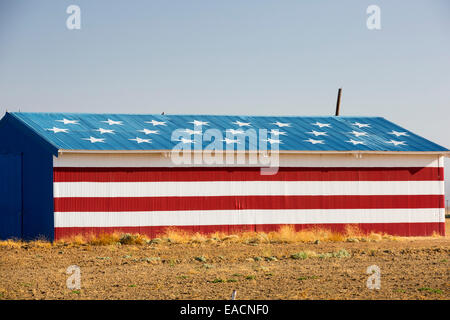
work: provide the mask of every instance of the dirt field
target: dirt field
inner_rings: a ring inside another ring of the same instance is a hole
[[[186,244],[165,243],[138,245],[112,245],[102,246],[80,245],[75,246],[55,245],[0,246],[0,299],[229,299],[233,290],[237,290],[237,299],[450,299],[450,237],[441,238],[416,238],[374,241],[269,244],[257,243],[237,243],[222,241]],[[66,270],[71,264],[81,267],[81,290],[69,290],[66,285]],[[381,286],[379,290],[367,288],[366,282],[369,276],[366,271],[370,265],[377,265],[381,272]],[[447,231],[450,225],[447,220]]]

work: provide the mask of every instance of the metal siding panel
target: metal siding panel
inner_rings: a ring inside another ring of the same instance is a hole
[[[158,230],[174,226],[191,230],[210,232],[224,229],[233,230],[244,228],[254,231],[279,227],[284,224],[293,224],[298,228],[320,226],[335,228],[350,224],[356,224],[366,231],[381,230],[403,235],[428,235],[432,231],[441,232],[440,216],[443,211],[443,198],[439,168],[433,167],[415,168],[411,171],[407,168],[374,168],[381,171],[376,177],[380,178],[382,170],[387,170],[383,179],[370,179],[366,168],[319,167],[320,175],[312,177],[313,168],[289,168],[274,178],[261,182],[248,177],[248,172],[253,172],[258,168],[208,168],[208,179],[195,178],[192,168],[175,170],[152,168],[138,168],[139,174],[133,174],[133,168],[120,169],[114,168],[55,168],[55,233],[57,238],[69,235],[73,232],[101,232],[131,230],[152,235]],[[78,172],[65,181],[57,174],[62,170]],[[389,170],[408,171],[392,179],[387,179]],[[164,182],[150,175],[156,172],[164,175]],[[427,171],[428,175],[419,179],[415,174],[423,170]],[[225,179],[232,170],[237,170],[232,179]],[[303,174],[292,176],[283,173],[299,171]],[[90,176],[77,175],[85,170]]]
[[[22,158],[20,154],[0,154],[0,239],[17,238],[21,238],[22,234]]]
[[[18,120],[11,117],[4,117],[0,122],[0,152],[7,153],[22,154],[22,170],[23,212],[23,239],[29,240],[41,237],[52,240],[54,236],[53,205],[53,166],[52,155],[54,150],[40,138],[34,134],[24,125],[18,125]]]

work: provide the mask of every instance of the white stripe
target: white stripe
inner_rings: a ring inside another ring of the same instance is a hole
[[[428,195],[443,194],[443,181],[263,181],[218,181],[210,182],[206,181],[182,182],[175,182],[54,182],[54,194],[55,198],[68,197],[164,197],[177,196],[181,197],[194,196],[229,196],[264,195],[390,195]]]
[[[439,167],[439,158],[444,158],[437,155],[421,154],[408,155],[404,154],[399,155],[393,154],[379,155],[381,154],[363,154],[361,158],[356,158],[353,153],[339,154],[279,154],[279,166],[282,167]],[[181,164],[179,166],[170,159],[170,153],[167,157],[162,154],[120,154],[116,153],[104,154],[99,154],[65,153],[53,158],[53,163],[54,167],[209,167],[254,167],[259,165],[250,163],[248,159],[242,164],[237,163],[227,164],[228,163],[209,165],[202,163]]]
[[[167,211],[143,212],[55,212],[55,227],[126,227],[149,226],[180,226],[213,225],[264,224],[309,224],[332,223],[345,223],[349,224],[360,223],[409,223],[432,222],[442,222],[440,218],[443,214],[444,209],[325,209],[314,209],[310,210],[221,210],[199,211]]]

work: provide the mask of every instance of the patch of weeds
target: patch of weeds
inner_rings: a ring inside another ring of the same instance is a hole
[[[213,283],[222,283],[225,281],[223,279],[217,278],[212,281],[208,281],[210,282]]]
[[[442,294],[442,290],[438,289],[435,289],[426,287],[423,287],[418,289],[420,291],[424,291],[433,293]]]
[[[234,273],[234,274],[231,275],[235,277],[240,277],[244,275],[238,273]]]
[[[184,275],[182,275],[177,278],[184,280],[188,279],[188,276]]]
[[[132,258],[132,255],[125,255],[121,258],[129,259]]]
[[[332,253],[333,255],[333,257],[340,258],[347,258],[351,256],[351,255],[347,250],[343,249],[340,250]]]
[[[235,279],[227,279],[226,282],[236,282],[239,280]]]
[[[97,259],[102,260],[109,260],[112,258],[108,257],[97,257]]]
[[[203,256],[200,256],[193,258],[197,261],[202,262],[206,262],[207,261],[205,257]]]
[[[247,275],[245,279],[248,280],[253,280],[257,277],[253,275],[249,275],[248,277]]]
[[[274,256],[268,256],[270,257],[265,257],[265,260],[268,261],[278,261],[278,259]]]
[[[392,291],[399,293],[404,293],[407,291],[403,289],[395,289]]]
[[[344,249],[341,249],[341,250],[334,252],[323,253],[318,255],[318,257],[322,259],[331,258],[347,258],[351,256],[349,252]]]
[[[127,287],[136,287],[138,285],[134,284],[132,284]]]
[[[82,292],[79,290],[72,290],[71,293],[74,294],[79,294]]]
[[[179,261],[175,260],[172,259],[168,261],[170,267],[174,267],[175,265],[175,264]]]
[[[332,257],[332,253],[321,253],[323,254],[319,254],[318,257],[321,259],[331,258]]]
[[[441,260],[442,263],[445,263],[449,261],[446,259]]]
[[[308,254],[307,253],[302,251],[303,252],[299,252],[291,255],[290,257],[293,259],[306,259],[308,258]]]
[[[205,263],[204,265],[203,263],[203,267],[207,269],[210,269],[214,267],[213,265]]]
[[[254,261],[262,261],[263,259],[263,258],[258,256],[254,258],[253,257]]]

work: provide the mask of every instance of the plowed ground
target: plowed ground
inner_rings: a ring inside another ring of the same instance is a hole
[[[0,248],[0,299],[229,299],[233,290],[237,290],[237,299],[450,299],[450,237],[440,238],[411,238],[404,240],[383,240],[376,242],[345,242],[277,244],[215,242],[198,244],[170,244],[89,246],[91,245],[38,247],[26,245]],[[70,275],[66,274],[66,269],[73,264],[79,266],[81,271],[81,290],[68,289],[66,282]],[[366,282],[369,276],[366,272],[371,264],[380,267],[381,289],[368,289]],[[340,257],[314,256],[312,252],[318,254],[337,252],[344,248],[350,255]],[[296,259],[291,256],[296,253],[309,251],[309,257]]]

